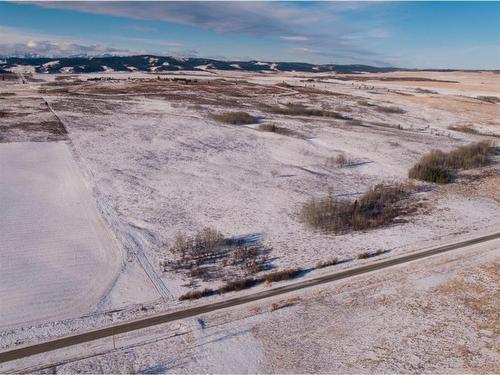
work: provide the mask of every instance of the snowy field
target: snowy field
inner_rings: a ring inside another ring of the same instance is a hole
[[[498,373],[497,336],[499,263],[500,241],[496,240],[460,251],[434,257],[347,280],[317,287],[248,305],[116,336],[114,340],[106,339],[46,354],[42,359],[38,356],[3,365],[0,370],[22,369],[31,370],[43,367],[46,373],[137,373],[146,374],[179,373],[421,373]]]
[[[448,130],[448,126],[463,122],[462,113],[416,103],[416,98],[429,96],[419,94],[411,97],[382,89],[358,87],[342,81],[337,84],[314,83],[295,77],[243,77],[252,82],[209,80],[204,76],[189,76],[200,81],[192,86],[153,80],[144,82],[114,81],[70,86],[68,95],[57,93],[45,97],[66,126],[83,170],[87,171],[94,184],[96,197],[112,228],[130,253],[139,260],[163,299],[174,300],[189,289],[190,278],[171,272],[161,272],[160,261],[171,256],[168,250],[178,232],[192,235],[206,226],[214,227],[227,236],[255,236],[272,249],[273,267],[312,267],[319,261],[331,258],[351,259],[361,252],[383,249],[394,252],[456,235],[499,226],[498,204],[489,194],[472,197],[468,194],[449,193],[450,187],[427,186],[414,198],[422,200],[424,209],[407,219],[405,224],[336,236],[310,230],[299,219],[300,206],[309,198],[322,196],[331,191],[339,197],[357,197],[371,186],[383,182],[405,181],[409,169],[422,154],[434,148],[447,150],[482,138]],[[261,106],[297,102],[312,107],[334,110],[359,122],[363,125],[345,120],[277,115],[264,112]],[[275,124],[293,131],[295,136],[258,131],[258,125],[239,126],[222,124],[212,119],[211,114],[230,110],[244,110],[260,118],[260,124]],[[495,116],[498,105],[489,103],[482,116],[492,115],[481,124],[498,133]],[[350,166],[340,167],[332,162],[340,153],[350,160]],[[388,113],[378,110],[378,106],[396,106],[402,113]],[[196,285],[218,285],[222,279],[206,284],[197,279]],[[462,98],[445,96],[441,101],[454,100],[460,102]],[[275,86],[284,80],[291,83],[292,87]],[[483,103],[476,101],[477,111],[481,111]],[[370,105],[359,105],[365,100]]]
[[[160,262],[172,260],[170,249],[178,232],[193,236],[205,227],[213,227],[229,238],[253,239],[269,249],[269,266],[275,270],[293,267],[312,268],[318,263],[335,257],[346,262],[336,267],[345,268],[372,261],[357,259],[359,253],[385,250],[384,257],[494,231],[500,227],[499,203],[500,155],[493,156],[491,165],[461,173],[455,183],[441,186],[421,182],[411,198],[417,209],[394,224],[371,230],[353,231],[336,235],[313,230],[299,219],[300,208],[312,197],[333,195],[354,200],[377,183],[406,182],[409,170],[422,155],[436,147],[445,151],[476,141],[491,140],[499,147],[500,105],[475,98],[480,95],[500,96],[499,76],[492,73],[431,73],[415,72],[346,76],[283,73],[263,74],[230,72],[165,74],[161,78],[145,73],[109,73],[86,75],[34,75],[23,85],[13,81],[0,85],[0,206],[5,213],[0,218],[0,301],[11,301],[0,305],[0,348],[29,343],[183,306],[179,295],[205,286],[216,288],[231,277],[223,274],[207,280],[188,273],[163,268]],[[326,371],[329,351],[335,352],[334,361],[348,354],[358,359],[363,354],[332,349],[332,336],[349,348],[357,338],[347,321],[352,307],[356,307],[355,320],[366,328],[374,310],[387,308],[372,303],[373,311],[363,307],[363,298],[372,294],[368,286],[367,293],[352,299],[346,290],[341,331],[347,335],[335,336],[336,322],[331,320],[328,335],[292,320],[306,316],[312,322],[323,321],[339,301],[327,290],[317,305],[309,293],[305,304],[280,310],[271,315],[291,319],[284,325],[297,327],[290,336],[299,343],[308,332],[326,345],[316,353],[311,342],[303,354],[294,352],[294,361],[287,361],[280,349],[287,343],[264,337],[267,330],[277,336],[284,331],[278,323],[261,321],[270,313],[224,325],[233,318],[223,315],[217,321],[221,328],[200,332],[198,320],[169,328],[164,335],[180,335],[167,345],[161,340],[149,355],[147,346],[95,363],[91,360],[65,366],[60,371],[87,370],[106,372],[131,363],[137,354],[139,370],[147,373],[168,371],[237,372],[239,363],[242,371],[277,372]],[[269,112],[269,106],[286,106],[289,102],[315,109],[338,112],[342,117],[300,116]],[[259,118],[254,125],[232,125],[219,122],[214,115],[230,111],[244,111]],[[342,372],[369,371],[394,372],[417,368],[419,362],[410,357],[407,368],[377,367],[370,362],[337,369]],[[404,306],[388,304],[386,317],[409,313]],[[376,288],[388,287],[382,294],[401,289],[380,276]],[[455,361],[439,368],[460,371],[473,368]],[[262,130],[262,124],[287,129],[283,134]],[[344,166],[334,162],[341,154],[348,160]],[[381,331],[362,331],[381,340]],[[379,358],[383,354],[367,351],[367,358]],[[179,77],[194,80],[186,83],[169,79]],[[332,269],[308,272],[306,278]],[[419,74],[428,81],[407,79]],[[202,301],[221,300],[222,296],[212,296]],[[391,352],[395,345],[378,345]],[[447,345],[432,339],[429,345]],[[455,130],[472,126],[473,132]],[[95,77],[114,80],[86,81]],[[379,320],[376,327],[391,323]],[[315,357],[322,358],[315,368]]]
[[[90,312],[110,288],[119,270],[121,257],[113,237],[97,213],[95,203],[75,163],[66,143],[0,143],[0,205],[2,213],[0,217],[0,307],[0,327],[4,329],[50,319],[62,319],[75,317]]]

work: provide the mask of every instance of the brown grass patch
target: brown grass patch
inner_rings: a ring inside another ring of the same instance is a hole
[[[258,118],[249,114],[249,113],[241,111],[236,112],[229,112],[217,114],[212,114],[212,118],[220,122],[235,125],[240,125],[253,124],[258,122]]]
[[[281,115],[296,116],[307,116],[326,117],[340,119],[346,119],[340,113],[332,111],[320,109],[309,108],[302,104],[294,103],[288,103],[284,106],[262,106],[263,110],[272,113]]]
[[[338,264],[339,260],[337,257],[324,261],[320,261],[316,264],[315,268],[318,269],[329,267]]]
[[[452,125],[447,128],[450,130],[452,130],[470,134],[478,134],[479,132],[471,126],[463,125]]]
[[[290,129],[273,124],[261,124],[258,129],[262,131],[270,132],[282,135],[289,136],[299,136],[301,135],[297,132]]]
[[[490,161],[490,157],[493,153],[493,146],[491,142],[483,141],[459,147],[447,153],[437,150],[433,150],[421,158],[409,171],[409,177],[412,178],[435,183],[449,183],[453,181],[453,172],[459,170],[471,169],[487,165]]]
[[[398,114],[402,114],[406,113],[406,111],[400,108],[392,106],[376,106],[376,110],[383,113]]]
[[[500,103],[500,98],[499,98],[495,96],[479,96],[475,98],[481,101],[491,103],[493,104]]]

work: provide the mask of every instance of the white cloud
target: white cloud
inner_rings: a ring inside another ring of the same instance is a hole
[[[311,38],[308,37],[302,36],[281,36],[280,38],[284,40],[291,41],[307,41]]]
[[[99,44],[90,44],[75,42],[71,42],[60,38],[38,33],[28,30],[0,26],[0,33],[4,40],[9,42],[4,43],[0,42],[0,56],[14,56],[37,55],[51,57],[55,57],[79,55],[88,55],[92,56],[109,54],[118,55],[129,55],[139,52],[125,49],[119,49]]]
[[[287,34],[291,32],[294,27],[312,24],[324,18],[325,14],[316,9],[312,8],[306,12],[302,9],[289,3],[271,2],[246,2],[242,1],[224,2],[194,2],[184,1],[162,2],[142,2],[134,1],[112,2],[80,2],[62,1],[60,2],[40,2],[35,4],[45,7],[67,9],[91,13],[111,15],[143,20],[153,20],[193,26],[218,32],[235,32],[252,35]]]

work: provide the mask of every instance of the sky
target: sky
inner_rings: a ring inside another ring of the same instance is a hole
[[[297,61],[314,63],[361,64],[417,68],[500,69],[500,2],[254,2],[240,1],[218,2],[113,2],[0,2],[0,56],[35,54],[52,57],[113,54],[119,55],[148,54],[211,58],[229,60]]]

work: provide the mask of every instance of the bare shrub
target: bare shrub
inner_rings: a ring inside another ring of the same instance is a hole
[[[453,176],[446,163],[446,154],[439,150],[433,150],[425,155],[410,169],[408,174],[409,178],[421,180],[434,183],[449,183],[453,181]]]
[[[440,183],[449,183],[453,181],[453,171],[464,169],[469,169],[479,167],[488,164],[490,160],[490,156],[493,152],[493,148],[491,142],[483,141],[459,147],[447,153],[437,150],[433,150],[421,158],[409,171],[409,177],[429,182]]]
[[[386,251],[382,250],[384,249],[379,249],[379,250],[372,252],[363,252],[359,254],[358,254],[357,258],[360,259],[365,259],[384,254]]]
[[[269,266],[269,253],[271,249],[264,246],[259,242],[252,242],[248,243],[243,239],[225,238],[222,233],[210,227],[206,227],[193,236],[187,236],[181,233],[177,234],[171,246],[168,250],[170,254],[165,261],[160,262],[160,266],[166,271],[183,272],[193,279],[207,281],[232,277],[240,277],[246,275],[252,275],[266,270]]]
[[[260,281],[267,282],[275,282],[279,281],[288,280],[297,277],[300,273],[304,272],[302,268],[295,268],[291,269],[287,269],[270,273],[265,275],[264,274]]]
[[[206,289],[188,292],[180,297],[179,300],[183,300],[196,299],[212,295],[219,292],[220,294],[247,289],[255,286],[264,282],[269,283],[292,279],[300,275],[304,271],[300,268],[295,268],[293,269],[287,269],[270,273],[261,277],[249,277],[232,280],[227,282],[216,291],[210,289]]]
[[[257,123],[258,122],[258,118],[247,113],[247,112],[240,111],[238,112],[229,112],[218,114],[211,115],[217,121],[221,122],[234,125],[241,125]]]
[[[289,136],[296,136],[299,134],[287,128],[278,126],[274,124],[262,124],[259,126],[259,130]]]
[[[273,302],[271,305],[271,311],[273,311],[287,307],[293,306],[302,301],[302,298],[298,296],[294,296],[289,298],[285,300],[282,300],[278,302]]]
[[[235,280],[227,282],[226,284],[219,288],[219,292],[224,293],[246,289],[252,287],[256,285],[260,282],[260,280],[252,278],[245,278],[243,279]]]
[[[470,126],[462,125],[457,125],[453,126],[453,125],[448,127],[449,130],[459,131],[460,132],[472,134],[478,134],[479,132],[477,130]]]
[[[488,164],[490,155],[492,155],[493,151],[492,143],[487,141],[483,141],[460,147],[451,151],[447,155],[447,164],[450,168],[457,169],[469,169],[479,167]]]
[[[373,104],[372,104],[367,101],[368,100],[360,100],[356,102],[358,103],[356,104],[363,106],[369,107],[373,107],[377,105]]]
[[[215,291],[211,289],[207,288],[206,288],[202,290],[197,290],[188,292],[184,294],[179,297],[179,300],[188,300],[197,299],[215,294]]]
[[[475,98],[477,99],[486,102],[494,104],[496,103],[500,103],[500,98],[499,98],[495,96],[479,96]]]
[[[396,183],[398,184],[386,185],[380,184],[371,188],[358,199],[354,201],[336,198],[331,194],[319,199],[314,198],[305,203],[300,213],[301,220],[310,226],[314,228],[329,232],[339,233],[349,230],[362,230],[381,226],[393,223],[394,219],[408,211],[408,207],[404,203],[405,199],[413,188],[413,187],[407,184]]]
[[[432,90],[420,88],[416,88],[414,91],[417,93],[426,94],[438,94],[438,92]]]
[[[348,160],[344,153],[340,154],[336,157],[335,161],[338,166],[343,167],[347,165],[348,165]]]
[[[270,273],[258,278],[249,277],[247,278],[239,279],[227,282],[226,284],[219,288],[219,293],[226,293],[232,291],[236,291],[240,290],[247,289],[263,282],[275,282],[279,281],[288,280],[297,277],[303,270],[300,268],[295,268],[293,269],[287,269]]]
[[[402,114],[406,113],[406,111],[400,108],[391,106],[377,106],[376,108],[379,112],[395,114]]]
[[[324,268],[338,264],[339,260],[336,257],[325,261],[320,261],[316,264],[315,268],[318,269]]]

